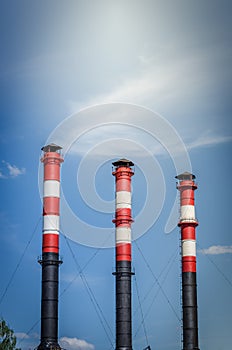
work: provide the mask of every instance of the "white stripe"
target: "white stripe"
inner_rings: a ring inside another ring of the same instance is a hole
[[[45,230],[47,231],[43,230],[43,234],[54,234],[59,235],[59,231],[55,230]]]
[[[116,242],[116,246],[120,244],[131,244],[131,242],[129,239],[128,241],[124,240],[122,241],[118,241]]]
[[[48,180],[44,181],[44,197],[60,197],[60,182],[55,180]]]
[[[116,243],[122,242],[126,242],[130,243],[131,241],[131,229],[127,227],[117,228],[116,226]]]
[[[182,206],[181,207],[181,216],[180,220],[195,220],[195,207],[192,205],[184,205]]]
[[[43,216],[43,231],[45,231],[54,230],[59,231],[59,216],[55,215],[47,215]]]
[[[116,203],[116,209],[124,208],[131,209],[131,204],[121,203]]]
[[[117,192],[116,193],[116,208],[118,208],[122,207],[122,206],[126,208],[128,204],[130,209],[131,205],[131,192],[125,191],[119,191]]]
[[[196,256],[196,241],[194,240],[186,240],[182,241],[182,254],[183,258],[185,256]]]

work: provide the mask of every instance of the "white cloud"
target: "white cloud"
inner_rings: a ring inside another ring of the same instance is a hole
[[[232,140],[232,136],[218,135],[211,134],[211,136],[208,131],[207,133],[205,133],[195,140],[194,141],[187,144],[187,149],[189,150],[202,147],[209,146],[209,147],[212,146],[224,143],[231,142]]]
[[[180,69],[173,67],[173,72],[169,67],[169,72],[167,72],[167,68],[164,63],[160,66],[155,68],[151,67],[148,67],[143,71],[137,74],[137,76],[123,79],[115,88],[108,92],[104,94],[99,94],[84,103],[80,104],[80,102],[70,101],[69,105],[71,113],[75,113],[77,111],[82,107],[87,105],[91,106],[104,103],[120,102],[142,104],[153,106],[154,100],[162,100],[171,93],[171,85],[177,85],[178,78],[174,72],[178,72]],[[174,89],[172,93],[176,94],[176,89]]]
[[[133,154],[138,156],[144,157],[144,149],[139,147],[139,144],[148,149],[156,155],[165,154],[165,151],[161,144],[149,134],[142,130],[138,130],[136,127],[124,125],[109,125],[91,130],[86,134],[81,137],[78,142],[73,144],[70,150],[70,154],[79,154],[83,153],[86,154],[86,152],[94,147],[94,157],[101,156],[106,156],[110,154],[110,153],[115,154],[115,152],[121,153],[122,155],[126,152],[131,155]],[[131,118],[131,123],[133,123],[133,118]],[[128,115],[127,117],[128,121],[129,119]]]
[[[117,85],[105,88],[105,93],[97,94],[91,98],[81,103],[78,101],[69,101],[69,105],[71,113],[75,113],[82,107],[90,106],[103,103],[118,102],[136,103],[137,104],[146,105],[151,108],[157,105],[171,111],[172,116],[174,113],[173,108],[176,108],[176,102],[180,107],[189,103],[190,99],[196,105],[196,99],[209,96],[214,92],[213,88],[215,85],[215,77],[212,73],[209,63],[212,57],[216,57],[219,61],[224,59],[227,53],[225,50],[215,50],[215,47],[209,47],[191,52],[178,53],[172,48],[165,50],[158,58],[156,52],[150,55],[143,54],[138,56],[138,60],[141,64],[135,68],[136,73],[134,76],[130,75],[121,77],[117,80]],[[195,119],[202,120],[202,116],[195,115]],[[186,113],[181,116],[186,119]]]
[[[206,249],[201,249],[200,248],[199,253],[206,255],[216,255],[225,254],[227,253],[232,254],[232,246],[222,246],[218,245],[216,246],[212,246]]]
[[[75,101],[70,101],[69,105],[71,113],[75,113],[85,106],[93,106],[115,102],[134,103],[138,105],[145,105],[152,109],[157,109],[168,115],[169,119],[174,121],[174,124],[181,134],[186,136],[188,139],[185,143],[188,150],[204,147],[210,147],[231,141],[232,137],[223,135],[223,130],[219,136],[218,133],[217,122],[213,123],[210,116],[206,115],[202,119],[202,112],[198,110],[198,103],[195,101],[200,101],[201,107],[209,104],[215,94],[215,78],[212,74],[209,63],[209,57],[216,57],[219,61],[223,59],[225,51],[216,52],[214,47],[180,55],[170,55],[170,52],[158,59],[153,56],[140,55],[138,58],[142,65],[134,76],[126,76],[112,88],[101,94],[97,94],[88,100],[82,103]],[[88,139],[94,145],[93,140],[88,138],[89,135],[97,140],[102,138],[103,132],[100,128],[84,138],[86,143]],[[210,126],[214,125],[214,130],[204,132]],[[158,154],[164,154],[162,147],[159,147]],[[114,126],[115,135],[119,135],[118,130]],[[179,149],[175,148],[175,153],[179,154]],[[189,117],[194,113],[194,118]],[[132,123],[134,116],[131,115]]]
[[[11,165],[11,164],[3,160],[2,161],[2,162],[5,166],[5,175],[4,173],[0,171],[0,178],[4,179],[11,178],[15,178],[26,173],[26,169],[24,168],[20,168],[15,165]]]
[[[167,152],[165,149],[166,143],[161,144],[156,138],[145,131],[136,129],[136,127],[124,125],[110,125],[110,123],[94,129],[90,129],[87,133],[81,136],[77,141],[73,143],[69,151],[70,154],[77,154],[81,155],[86,154],[90,149],[94,157],[118,153],[124,154],[126,150],[130,157],[135,156],[143,158],[145,155],[147,149],[156,156],[168,156]],[[213,131],[207,130],[209,131],[204,132],[197,138],[193,140],[193,134],[190,140],[187,141],[183,140],[187,150],[188,151],[205,147],[214,147],[214,146],[232,141],[232,136],[220,135],[215,135]],[[173,154],[178,155],[182,154],[184,148],[173,140],[169,139],[168,141],[171,146]],[[125,118],[133,124],[134,120],[128,113]],[[64,137],[68,137],[68,132],[67,130]],[[108,115],[110,121],[111,114]],[[73,129],[69,132],[72,133]]]
[[[16,177],[20,175],[25,174],[25,168],[21,168],[21,169],[15,166],[16,165],[12,165],[8,163],[7,162],[7,167],[9,171],[9,175],[12,177]]]
[[[94,350],[94,345],[87,342],[87,341],[79,339],[75,337],[73,338],[64,337],[60,338],[60,345],[64,348],[72,350]]]

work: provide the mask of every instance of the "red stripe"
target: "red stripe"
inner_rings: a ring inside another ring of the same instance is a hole
[[[119,191],[124,191],[131,192],[131,180],[129,175],[128,177],[122,176],[124,177],[116,178],[116,189],[117,193]]]
[[[181,239],[184,240],[196,240],[195,226],[190,226],[188,223],[188,226],[184,225],[181,226]]]
[[[56,197],[44,197],[43,200],[43,215],[59,215],[59,207],[60,199]]]
[[[183,180],[181,181],[179,186],[183,188],[185,187],[188,188],[197,188],[197,186],[194,181],[188,180]]]
[[[131,214],[131,208],[122,207],[120,208],[116,208],[116,215],[123,215],[130,216]]]
[[[60,179],[60,163],[64,162],[63,161],[63,158],[58,153],[54,152],[47,152],[41,160],[44,164],[44,180],[55,180],[59,181]]]
[[[194,206],[194,199],[188,198],[184,198],[182,199],[181,200],[181,206],[190,205]]]
[[[60,154],[56,152],[46,152],[42,158],[41,161],[46,164],[46,163],[51,162],[55,162],[60,163],[64,161]]]
[[[119,167],[118,167],[114,173],[116,175],[120,174],[121,175],[129,177],[133,175],[134,175],[134,173],[130,167],[121,166]]]
[[[55,180],[60,181],[60,163],[54,162],[44,163],[44,181],[49,180]]]
[[[130,228],[131,227],[131,223],[134,221],[132,219],[128,220],[129,219],[116,219],[112,220],[115,224],[116,227],[128,227]]]
[[[127,208],[118,208],[120,209],[116,209],[116,214],[115,212],[116,218],[118,218],[122,217],[129,218],[130,220],[131,216],[131,209]]]
[[[196,257],[192,256],[184,256],[186,257],[182,257],[182,272],[196,272]]]
[[[44,252],[48,252],[59,253],[59,235],[55,234],[43,234],[43,242],[42,251]]]
[[[131,261],[131,244],[129,243],[120,243],[116,245],[116,261]]]
[[[123,189],[124,187],[126,191],[127,189],[129,184],[130,186],[131,176],[135,175],[131,168],[122,166],[122,167],[117,168],[116,171],[113,172],[113,174],[116,178],[116,191],[117,189],[118,191],[117,186],[122,186]],[[130,188],[129,186],[129,190],[130,192]]]
[[[185,197],[187,198],[182,198],[181,201],[181,206],[190,205],[194,206],[194,199],[189,198]]]
[[[194,205],[194,190],[192,189],[185,189],[181,191],[181,205]]]

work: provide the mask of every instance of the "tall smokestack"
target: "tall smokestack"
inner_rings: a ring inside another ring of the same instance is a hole
[[[61,147],[54,144],[50,144],[41,148],[44,153],[41,161],[44,165],[43,201],[43,232],[42,253],[42,257],[39,261],[42,267],[42,286],[41,309],[41,342],[37,349],[41,350],[57,350],[61,349],[58,343],[58,294],[59,272],[59,266],[61,263],[59,256],[59,232],[60,182],[60,164],[64,161],[60,153]]]
[[[180,192],[180,220],[178,225],[181,229],[181,238],[182,270],[182,296],[183,318],[183,350],[199,350],[198,343],[198,327],[197,304],[197,295],[196,272],[196,238],[195,229],[198,223],[195,217],[194,192],[197,188],[195,181],[194,183],[195,175],[186,172],[175,177],[180,181],[177,184],[177,188]]]
[[[131,178],[134,174],[131,168],[135,163],[125,159],[121,159],[113,163],[114,168],[113,175],[115,176],[116,184],[116,193],[115,216],[114,222],[116,229],[116,272],[112,273],[116,276],[116,350],[132,350],[132,330],[131,307],[131,275],[133,275],[131,268],[131,224],[133,221],[131,213]]]

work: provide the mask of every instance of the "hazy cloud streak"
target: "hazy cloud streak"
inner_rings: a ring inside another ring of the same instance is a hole
[[[16,332],[15,335],[17,339],[29,339],[30,338],[29,335],[23,332]]]
[[[209,135],[209,133],[208,133],[200,136],[199,138],[192,142],[186,145],[187,149],[190,150],[202,147],[213,146],[224,143],[231,142],[232,140],[232,136],[214,135],[213,134]]]
[[[208,248],[204,249],[200,249],[199,252],[200,253],[204,255],[215,255],[228,254],[232,254],[232,246],[222,246],[218,245],[216,246],[212,246]]]

